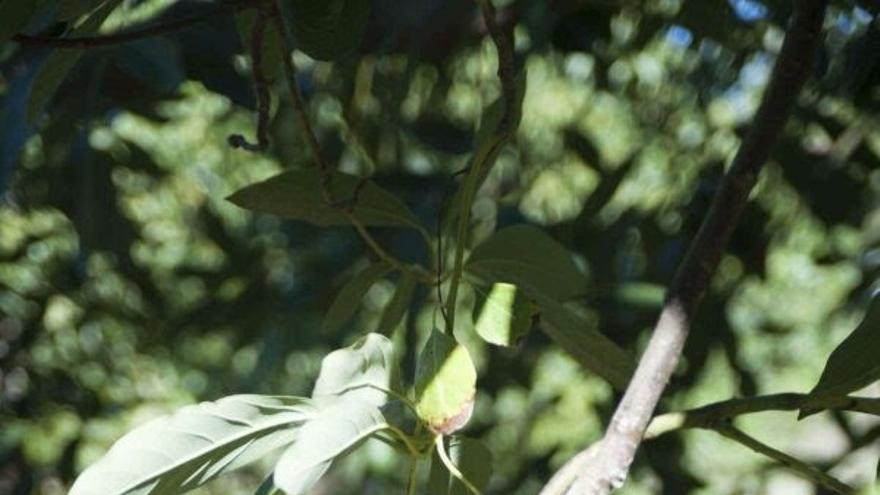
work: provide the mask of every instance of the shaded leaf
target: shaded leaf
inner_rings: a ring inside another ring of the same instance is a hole
[[[0,3],[0,42],[5,41],[13,35],[23,30],[27,25],[31,19],[38,5],[37,0],[5,0]]]
[[[365,404],[379,406],[387,402],[387,394],[378,389],[366,386],[370,385],[386,390],[394,390],[398,388],[392,382],[392,377],[398,375],[391,370],[394,366],[392,344],[390,340],[384,336],[376,333],[370,333],[360,339],[353,345],[330,353],[322,361],[320,373],[311,396],[316,399],[343,395],[354,398]]]
[[[27,121],[33,123],[38,118],[70,71],[76,64],[85,51],[81,49],[55,49],[46,59],[41,66],[33,82],[30,93],[27,112]],[[71,36],[85,36],[94,34],[120,2],[122,0],[112,0],[104,4],[90,15],[83,23],[71,32]]]
[[[537,294],[531,294],[540,308],[540,326],[561,348],[571,355],[585,368],[605,379],[618,390],[624,390],[635,368],[635,358],[593,327],[576,313],[551,298]]]
[[[334,300],[323,321],[323,330],[327,332],[335,332],[354,316],[361,304],[363,297],[376,282],[392,271],[392,267],[385,263],[377,263],[366,268],[355,275],[343,286]]]
[[[466,263],[466,270],[488,282],[503,282],[516,285],[531,292],[537,292],[550,297],[562,299],[573,297],[584,293],[587,281],[567,250],[560,244],[539,229],[528,225],[516,225],[499,230],[474,249]]]
[[[386,334],[390,334],[400,323],[406,313],[411,301],[417,282],[414,276],[408,272],[402,274],[392,298],[386,306],[384,310],[378,326],[379,331]]]
[[[66,21],[75,21],[80,17],[91,12],[104,2],[107,0],[65,0],[58,3],[58,11],[57,15],[59,20]]]
[[[264,213],[272,214],[294,220],[302,220],[320,226],[348,225],[349,220],[341,209],[328,204],[323,197],[319,172],[316,167],[282,173],[267,180],[246,187],[233,194],[227,199],[240,207]],[[353,211],[354,216],[366,226],[407,226],[421,229],[418,220],[405,204],[391,193],[381,188],[372,182],[367,182],[361,191]],[[359,181],[357,177],[339,172],[334,172],[332,181],[335,198],[342,201],[351,199]]]
[[[449,439],[447,450],[451,461],[468,481],[481,491],[487,486],[491,476],[493,463],[493,456],[490,450],[481,442],[475,439],[461,436],[453,436]],[[435,451],[432,457],[428,488],[428,495],[471,495],[469,489],[457,479],[451,475]]]
[[[474,404],[476,380],[476,371],[467,349],[452,338],[434,329],[420,354],[417,366],[415,388],[417,414],[434,433],[449,434],[463,427],[470,418]]]
[[[281,493],[279,489],[274,485],[273,475],[269,475],[264,481],[258,488],[254,495],[275,495]]]
[[[267,22],[263,32],[260,49],[262,57],[262,66],[264,75],[270,82],[278,77],[282,66],[281,49],[284,43],[281,35],[276,28],[275,23],[270,20]],[[250,56],[253,38],[252,31],[257,14],[255,9],[246,9],[235,15],[236,25],[246,54]]]
[[[250,395],[235,395],[220,400],[186,407],[169,416],[159,418],[133,430],[116,442],[103,458],[83,472],[70,490],[69,495],[110,495],[133,494],[144,495],[177,494],[196,488],[219,475],[258,459],[270,452],[291,443],[296,437],[298,427],[315,414],[315,409],[309,399]]]
[[[299,495],[307,492],[326,472],[336,458],[348,453],[373,434],[388,427],[379,409],[353,397],[331,398],[321,410],[319,415],[304,425],[300,430],[295,442],[284,452],[275,467],[274,483],[288,495]]]
[[[832,351],[818,382],[810,393],[811,396],[823,397],[840,395],[844,395],[862,388],[880,379],[880,311],[880,297],[874,297],[871,302],[861,323]],[[806,410],[801,413],[801,418],[815,411]]]
[[[297,47],[314,59],[327,61],[336,59],[355,51],[359,45],[368,21],[370,10],[370,0],[293,0],[289,3],[291,16],[293,34]]]
[[[532,325],[533,318],[537,313],[537,308],[527,296],[514,285],[505,283],[497,283],[492,286],[481,308],[475,324],[475,330],[486,342],[501,346],[515,346],[530,329]]]

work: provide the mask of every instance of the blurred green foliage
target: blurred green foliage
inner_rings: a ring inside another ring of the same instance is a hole
[[[307,395],[324,354],[375,328],[398,280],[381,280],[367,292],[355,321],[326,333],[320,324],[338,289],[372,256],[351,230],[321,229],[241,210],[224,199],[230,192],[310,160],[285,95],[274,99],[269,153],[256,155],[227,147],[226,136],[254,132],[249,67],[232,16],[219,16],[168,35],[86,51],[36,122],[27,122],[28,94],[48,49],[9,41],[0,47],[0,493],[55,495],[126,430],[176,406],[242,392]],[[658,291],[668,282],[756,108],[791,9],[788,1],[718,0],[547,1],[512,0],[498,3],[505,22],[516,23],[516,50],[528,73],[521,125],[513,143],[504,149],[474,205],[475,241],[512,223],[537,223],[572,250],[590,275],[589,289],[579,300],[587,323],[628,349],[640,350],[659,305]],[[663,410],[678,409],[736,396],[811,389],[829,352],[854,326],[876,284],[880,235],[880,23],[877,2],[840,1],[830,5],[820,63],[760,182],[712,287]],[[361,48],[335,63],[317,62],[297,52],[300,81],[326,151],[342,171],[367,174],[408,203],[425,225],[435,225],[467,160],[485,108],[499,95],[495,52],[470,1],[375,0]],[[476,409],[466,432],[490,445],[496,464],[490,494],[532,494],[572,454],[598,437],[617,397],[609,385],[584,371],[541,334],[533,331],[513,350],[487,346],[475,334],[473,308],[482,295],[465,286],[456,332],[475,358],[479,373]],[[815,488],[711,432],[691,431],[649,441],[623,494],[816,493]],[[770,413],[742,421],[747,430],[856,484],[873,480],[880,426],[864,417],[827,414],[796,423],[792,414]],[[376,441],[343,462],[322,484],[319,493],[388,493],[402,490],[403,470],[391,450]],[[111,31],[198,14],[204,2],[130,1],[120,3],[101,30]],[[400,336],[413,350],[440,318],[436,293],[419,288]],[[377,239],[401,259],[428,262],[422,241],[412,232],[377,228]],[[22,31],[64,35],[62,2],[43,1]],[[259,466],[198,493],[247,493],[265,477]]]

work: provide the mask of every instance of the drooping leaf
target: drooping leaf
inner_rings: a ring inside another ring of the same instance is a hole
[[[605,379],[618,390],[624,390],[635,368],[635,358],[593,327],[576,313],[549,297],[536,294],[533,296],[540,309],[540,326],[560,347],[571,355],[585,368]]]
[[[880,378],[880,310],[880,297],[875,296],[872,300],[862,321],[831,353],[818,382],[809,394],[815,397],[823,397],[848,394],[872,383]],[[801,417],[814,412],[809,410],[801,412]]]
[[[32,85],[28,103],[27,120],[32,123],[38,118],[70,71],[76,64],[84,52],[82,49],[55,49],[46,59],[41,66]],[[84,22],[72,31],[71,36],[85,36],[94,34],[101,26],[106,19],[122,0],[109,0],[87,17]]]
[[[389,399],[383,390],[395,390],[399,388],[392,381],[392,377],[397,376],[393,371],[394,366],[392,344],[388,337],[375,333],[370,333],[360,339],[353,345],[330,353],[322,361],[321,369],[312,394],[315,399],[339,396],[352,397],[366,404],[381,406]]]
[[[434,433],[449,434],[461,429],[469,420],[473,410],[476,386],[476,371],[467,349],[452,338],[434,329],[419,356],[417,366],[415,388],[417,414]]]
[[[246,187],[232,194],[228,199],[235,204],[243,208],[276,215],[293,220],[302,220],[320,226],[346,225],[350,222],[340,207],[328,204],[323,195],[320,173],[316,167],[282,173],[267,180]],[[421,228],[418,220],[405,204],[392,194],[372,182],[367,182],[360,192],[353,210],[353,215],[366,226],[405,226]],[[337,201],[346,201],[352,198],[359,181],[358,177],[335,171],[332,177],[332,190]]]
[[[475,330],[486,342],[501,346],[515,346],[531,328],[533,319],[537,312],[537,309],[533,302],[514,285],[505,283],[493,284],[480,309],[478,318],[476,319]]]
[[[392,267],[385,263],[376,263],[364,269],[352,277],[342,288],[331,305],[323,321],[323,331],[328,332],[334,332],[340,328],[355,315],[365,294],[376,282],[391,272]]]
[[[21,31],[25,28],[32,17],[38,5],[37,0],[5,0],[0,3],[0,42],[5,41],[13,35]]]
[[[289,4],[293,35],[298,48],[314,59],[327,61],[337,59],[356,50],[359,45],[368,21],[370,10],[370,0],[292,0]]]
[[[476,488],[482,491],[487,486],[492,474],[493,456],[490,450],[481,442],[475,439],[456,435],[451,437],[448,442],[447,451],[451,461],[467,480]],[[455,477],[451,475],[435,451],[432,457],[428,488],[428,495],[471,495],[469,489]]]
[[[328,470],[335,459],[348,453],[369,437],[388,427],[379,409],[352,397],[324,399],[325,403],[316,417],[301,427],[295,441],[282,455],[275,467],[274,478],[275,485],[282,489],[287,495],[298,495],[306,493]]]
[[[114,444],[104,457],[81,474],[70,490],[69,495],[144,495],[179,494],[198,487],[219,475],[258,459],[268,453],[291,443],[296,438],[298,427],[315,415],[315,408],[309,399],[250,395],[235,395],[216,401],[186,407],[169,416],[164,416],[139,427],[124,436]]]
[[[503,282],[513,284],[531,293],[538,293],[553,298],[564,299],[583,294],[587,281],[567,250],[560,244],[537,228],[527,225],[516,225],[499,230],[483,242],[474,248],[465,266],[466,270],[488,282]]]
[[[410,304],[416,286],[417,280],[409,273],[403,273],[392,298],[385,307],[378,327],[379,331],[389,335],[396,328],[403,318]]]

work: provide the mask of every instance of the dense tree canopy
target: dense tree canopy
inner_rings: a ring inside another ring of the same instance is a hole
[[[388,372],[383,386],[413,392],[417,416],[433,434],[464,428],[447,443],[454,463],[492,465],[483,494],[536,494],[564,463],[601,436],[648,339],[669,285],[755,115],[793,13],[790,0],[509,0],[486,4],[481,0],[284,0],[279,3],[252,0],[0,0],[0,494],[63,494],[126,431],[185,405],[243,393],[326,397],[345,373],[345,359],[364,359],[364,370]],[[752,194],[695,319],[681,360],[657,412],[661,415],[738,397],[770,399],[729,414],[739,429],[719,429],[712,409],[683,426],[653,422],[621,494],[840,493],[875,482],[880,405],[840,399],[880,377],[880,336],[872,303],[880,267],[880,8],[875,0],[833,0],[826,9],[816,61]],[[327,472],[310,493],[406,493],[407,457],[373,437]],[[272,470],[277,456],[269,455],[193,493],[253,493]],[[369,394],[346,392],[334,406],[370,425],[372,409],[358,409]],[[794,468],[743,447],[755,438],[797,458]],[[413,476],[435,481],[436,456]],[[456,369],[427,368],[425,355],[442,357]],[[439,393],[427,374],[464,388]],[[448,398],[472,394],[476,382],[472,413]],[[297,401],[292,423],[310,413]],[[448,493],[468,493],[447,476]],[[321,437],[323,430],[302,428],[299,435]],[[289,397],[259,407],[289,407]]]

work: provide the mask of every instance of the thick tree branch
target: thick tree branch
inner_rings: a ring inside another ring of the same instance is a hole
[[[13,35],[10,39],[22,45],[41,47],[67,49],[83,49],[114,45],[142,39],[160,36],[183,30],[191,26],[229,13],[245,7],[251,0],[231,0],[205,10],[197,14],[160,24],[152,25],[111,34],[84,37],[68,38],[60,38],[34,35],[20,34]]]
[[[691,319],[706,291],[730,237],[741,216],[761,168],[767,159],[793,108],[798,94],[811,72],[823,22],[826,0],[797,0],[795,4],[794,14],[766,91],[753,123],[714,199],[710,209],[675,276],[651,338],[627,390],[612,419],[593,462],[586,467],[568,493],[582,495],[606,494],[622,485],[661,395],[676,366],[690,328]]]

